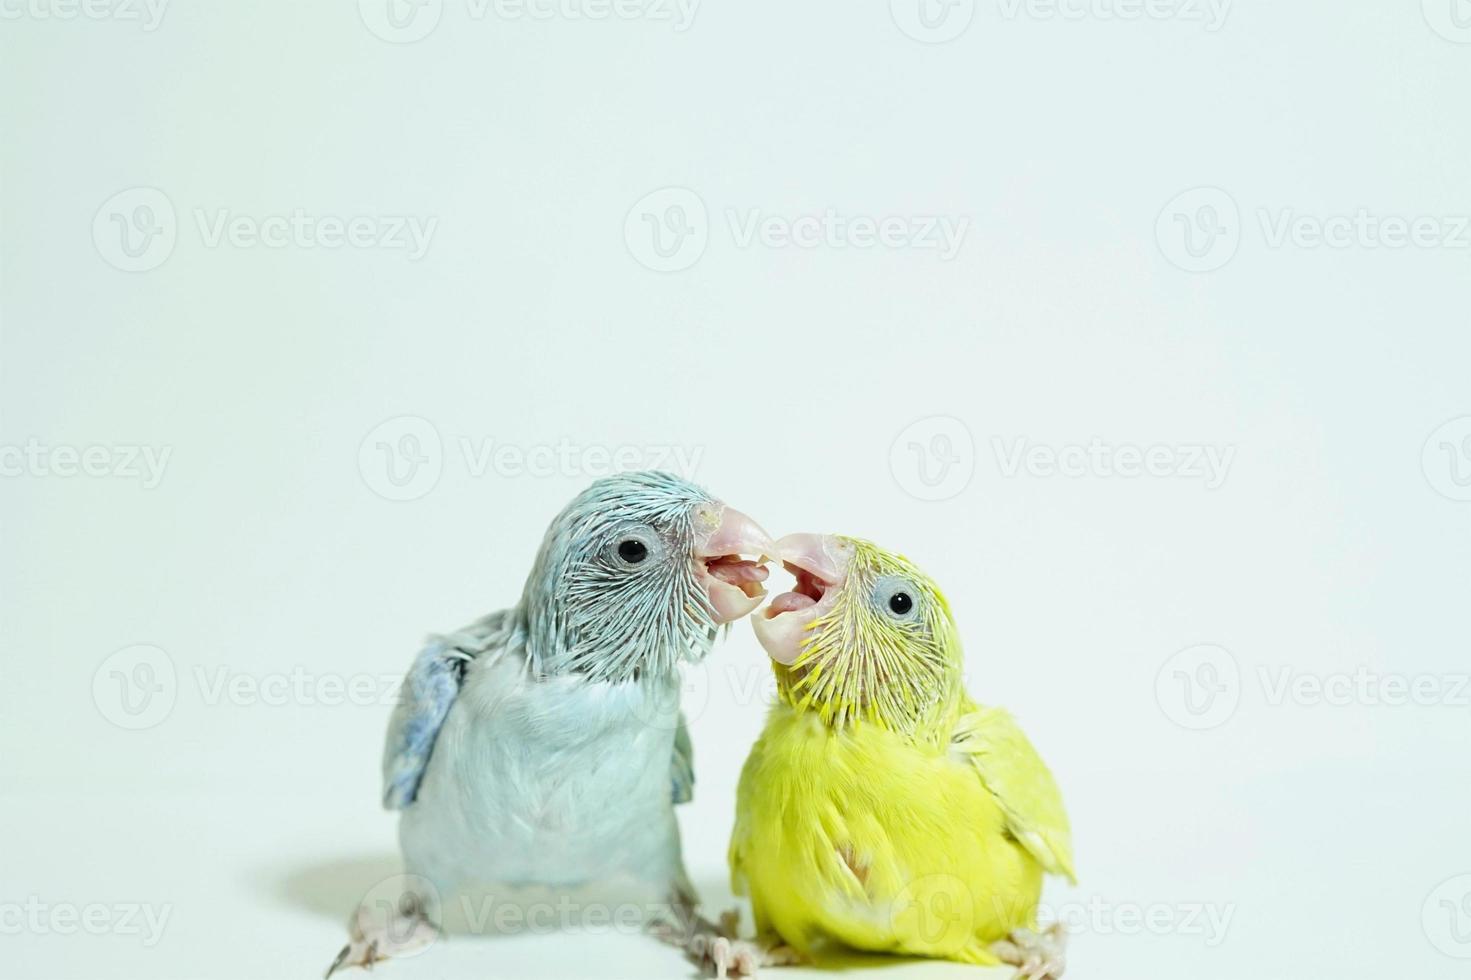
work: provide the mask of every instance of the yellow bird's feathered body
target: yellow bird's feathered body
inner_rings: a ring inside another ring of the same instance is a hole
[[[729,858],[736,892],[750,896],[758,930],[812,957],[832,942],[861,950],[933,957],[987,965],[999,962],[990,947],[1020,929],[1033,929],[1045,871],[1072,876],[1068,825],[1053,778],[1006,712],[977,706],[964,695],[959,676],[959,649],[944,598],[934,589],[928,630],[942,656],[933,660],[931,697],[893,699],[887,715],[850,685],[837,697],[819,679],[839,668],[843,652],[804,642],[805,655],[792,666],[775,663],[781,696],[742,771]],[[851,622],[861,611],[837,609],[808,629],[813,636],[826,624],[830,638],[875,646],[873,624]],[[868,663],[845,663],[871,686],[895,674],[896,664],[870,658]],[[905,563],[906,581],[918,583],[918,571]],[[891,709],[894,703],[913,706],[907,714]],[[850,629],[833,629],[847,616]]]

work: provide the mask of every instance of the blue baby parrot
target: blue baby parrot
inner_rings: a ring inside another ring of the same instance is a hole
[[[411,664],[389,726],[383,761],[383,804],[400,812],[399,840],[407,874],[440,901],[490,895],[496,887],[534,885],[564,888],[628,879],[647,887],[692,923],[696,898],[683,866],[674,806],[693,797],[692,745],[679,703],[679,664],[704,658],[721,628],[758,607],[774,542],[755,522],[685,480],[660,472],[635,472],[597,480],[552,520],[518,603],[430,641]],[[437,933],[429,895],[407,893],[393,922],[376,924],[360,909],[350,925],[350,941],[329,969],[372,963],[431,941]]]

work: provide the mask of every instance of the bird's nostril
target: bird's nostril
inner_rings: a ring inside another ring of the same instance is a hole
[[[699,531],[706,533],[712,532],[720,526],[723,507],[711,502],[700,504],[696,509],[694,515],[696,524]]]

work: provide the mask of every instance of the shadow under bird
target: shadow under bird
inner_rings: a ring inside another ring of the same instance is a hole
[[[439,904],[454,896],[473,902],[504,886],[574,887],[611,881],[635,881],[667,904],[686,933],[697,922],[695,894],[684,868],[674,805],[692,799],[694,779],[691,741],[679,703],[679,664],[704,658],[721,628],[760,606],[773,542],[755,522],[687,481],[660,472],[636,472],[597,480],[550,523],[519,603],[427,643],[408,672],[388,730],[383,763],[383,805],[401,812],[399,840],[407,874],[402,898],[384,919],[365,901],[350,921],[350,940],[328,970],[372,963],[424,947],[437,936]]]

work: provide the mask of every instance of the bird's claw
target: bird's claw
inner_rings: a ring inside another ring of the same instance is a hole
[[[1060,922],[1055,924],[1040,932],[1019,928],[1006,939],[992,944],[991,951],[1003,962],[1017,967],[1017,979],[1022,980],[1058,980],[1064,973],[1066,966],[1065,950],[1067,935]]]
[[[377,920],[367,906],[360,906],[349,925],[350,942],[343,947],[325,973],[324,980],[341,969],[353,967],[373,968],[374,964],[395,956],[407,955],[421,950],[434,942],[438,935],[438,929],[430,920],[421,903],[413,896],[406,896],[399,907],[384,921]]]
[[[711,958],[716,970],[716,975],[719,980],[724,980],[732,974],[736,977],[749,977],[755,975],[759,967],[759,952],[749,944],[720,937],[712,943]]]
[[[342,948],[324,975],[325,980],[341,969],[358,966],[371,970],[375,963],[389,958],[379,954],[377,940],[364,941],[360,938],[355,938]]]
[[[757,977],[760,967],[792,965],[803,961],[803,957],[794,949],[779,942],[762,943],[736,939],[739,927],[739,912],[731,909],[720,916],[718,926],[701,930],[692,935],[686,947],[688,953],[695,962],[713,967],[718,980]]]

